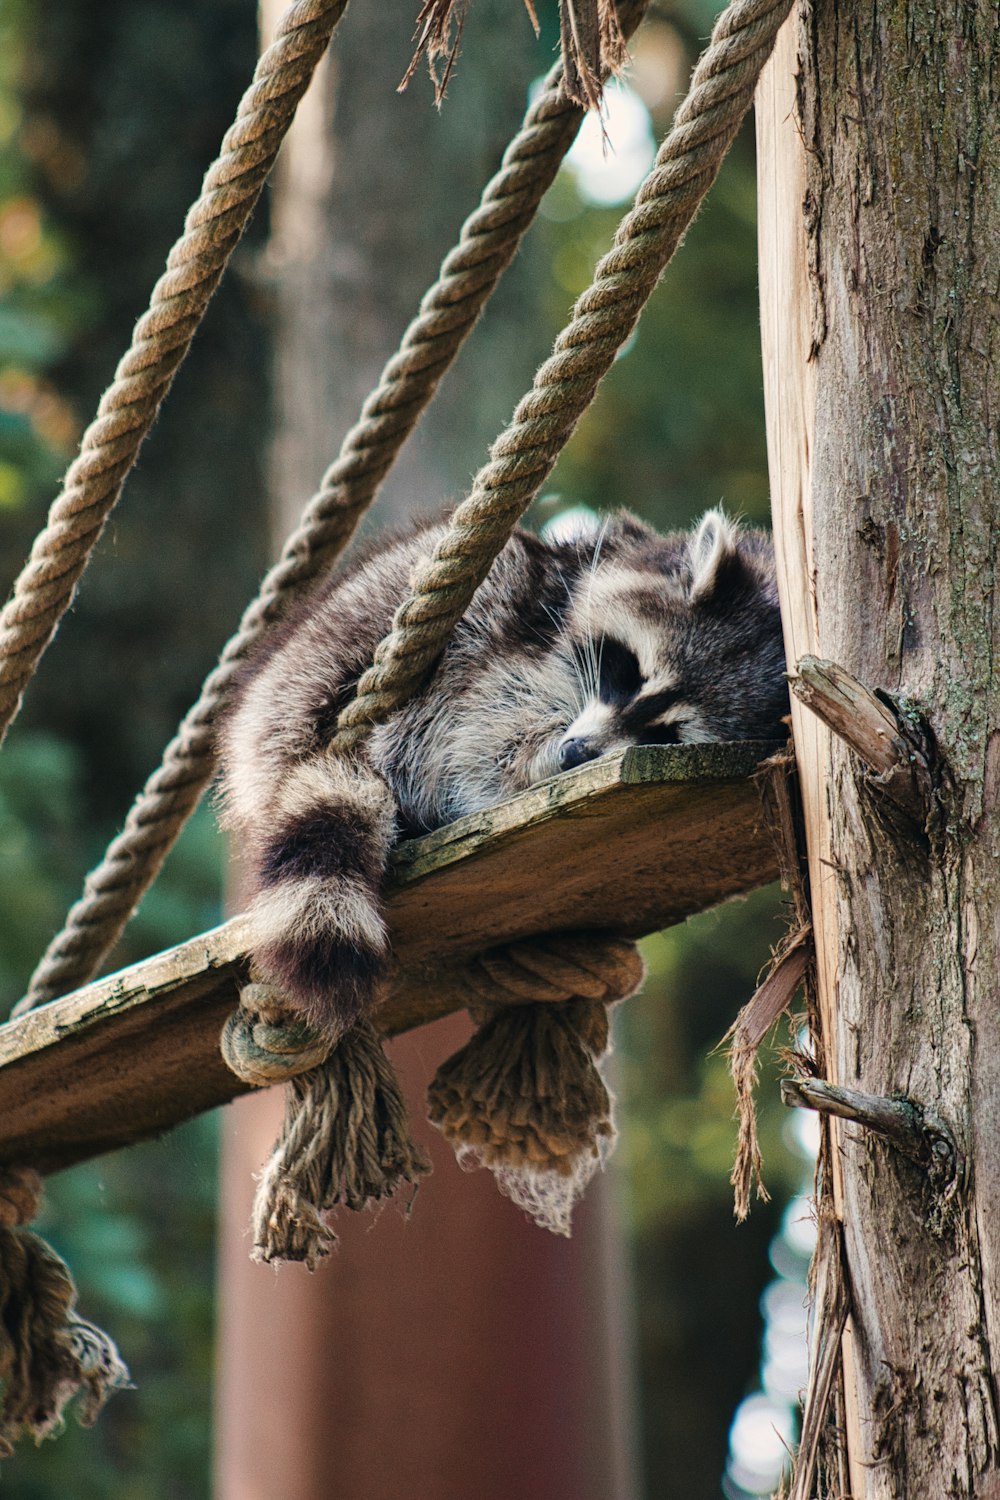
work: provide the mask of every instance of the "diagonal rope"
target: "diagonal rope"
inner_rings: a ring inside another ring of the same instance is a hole
[[[432,557],[415,571],[410,594],[397,611],[391,631],[377,648],[373,664],[361,677],[356,696],[341,712],[332,750],[347,750],[359,743],[374,724],[382,722],[420,687],[520,517],[549,473],[625,340],[705,196],[751,103],[758,77],[772,50],[777,31],[791,9],[792,0],[734,0],[722,15],[696,68],[689,91],[630,212],[621,220],[612,250],[599,262],[592,285],[577,300],[570,323],[557,338],[553,354],[540,368],[531,391],[519,403],[510,426],[497,439],[466,500],[459,505]]]
[[[206,682],[100,864],[87,877],[83,894],[70,911],[64,928],[50,943],[13,1015],[19,1015],[88,981],[111,950],[215,772],[214,727],[246,655],[287,604],[342,552],[404,443],[459,350],[519,244],[578,129],[584,111],[565,96],[560,65],[555,67],[505,152],[499,172],[491,179],[400,342],[316,493]],[[638,26],[649,0],[627,0],[621,10],[622,31],[629,36]]]
[[[166,270],[153,289],[148,310],[136,324],[131,343],[82,440],[81,451],[68,470],[62,489],[0,616],[0,740],[17,712],[25,689],[74,594],[76,586],[176,372],[185,357],[206,308],[255,205],[298,104],[346,6],[347,0],[298,0],[282,15],[273,45],[263,54],[217,157],[205,175],[200,196],[188,212],[183,234],[169,253]]]

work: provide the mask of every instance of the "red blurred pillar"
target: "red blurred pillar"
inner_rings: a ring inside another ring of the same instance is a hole
[[[406,1219],[391,1205],[376,1216],[341,1216],[339,1250],[312,1276],[298,1265],[275,1270],[250,1263],[248,1229],[252,1183],[280,1125],[283,1092],[277,1088],[230,1107],[225,1124],[216,1500],[386,1500],[404,1493],[421,1500],[634,1500],[625,1324],[619,1241],[609,1213],[607,1183],[594,1183],[568,1242],[537,1228],[497,1192],[488,1173],[461,1174],[444,1142],[420,1118],[414,1126],[433,1152],[435,1168]],[[437,1061],[465,1038],[464,1022],[454,1018],[393,1044],[411,1099],[419,1097]]]

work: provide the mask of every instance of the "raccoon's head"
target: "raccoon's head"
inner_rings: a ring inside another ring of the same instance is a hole
[[[772,546],[765,533],[742,529],[717,510],[707,513],[691,533],[661,537],[628,514],[615,516],[591,542],[590,566],[582,568],[570,602],[562,648],[571,657],[576,678],[578,711],[545,755],[548,775],[631,745],[785,737],[781,720],[789,708]]]

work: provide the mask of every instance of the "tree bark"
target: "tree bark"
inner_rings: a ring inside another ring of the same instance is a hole
[[[762,87],[758,110],[762,299],[770,461],[789,665],[808,653],[833,660],[869,688],[888,694],[902,729],[913,728],[928,754],[931,790],[918,817],[897,805],[862,761],[797,701],[793,721],[806,817],[826,1078],[872,1095],[907,1099],[949,1131],[957,1146],[957,1173],[949,1184],[857,1123],[833,1122],[828,1193],[843,1230],[843,1268],[851,1312],[843,1344],[846,1460],[851,1497],[901,1500],[1000,1495],[997,1384],[1000,1367],[1000,1012],[997,975],[1000,968],[1000,713],[994,667],[1000,636],[993,603],[997,557],[997,371],[1000,283],[1000,13],[990,0],[936,6],[920,0],[827,0],[791,18]]]

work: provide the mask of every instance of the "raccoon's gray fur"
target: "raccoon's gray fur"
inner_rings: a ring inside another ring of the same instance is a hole
[[[423,692],[372,734],[355,762],[326,755],[338,716],[405,594],[414,563],[428,555],[444,529],[433,525],[384,544],[313,597],[251,666],[221,735],[225,823],[239,838],[251,872],[256,966],[319,1026],[337,1033],[374,1002],[389,956],[379,891],[388,854],[396,834],[430,829],[606,752],[637,744],[779,737],[788,705],[772,549],[765,533],[743,530],[714,510],[689,534],[660,536],[626,512],[572,541],[547,542],[521,530],[514,534],[481,587]]]

